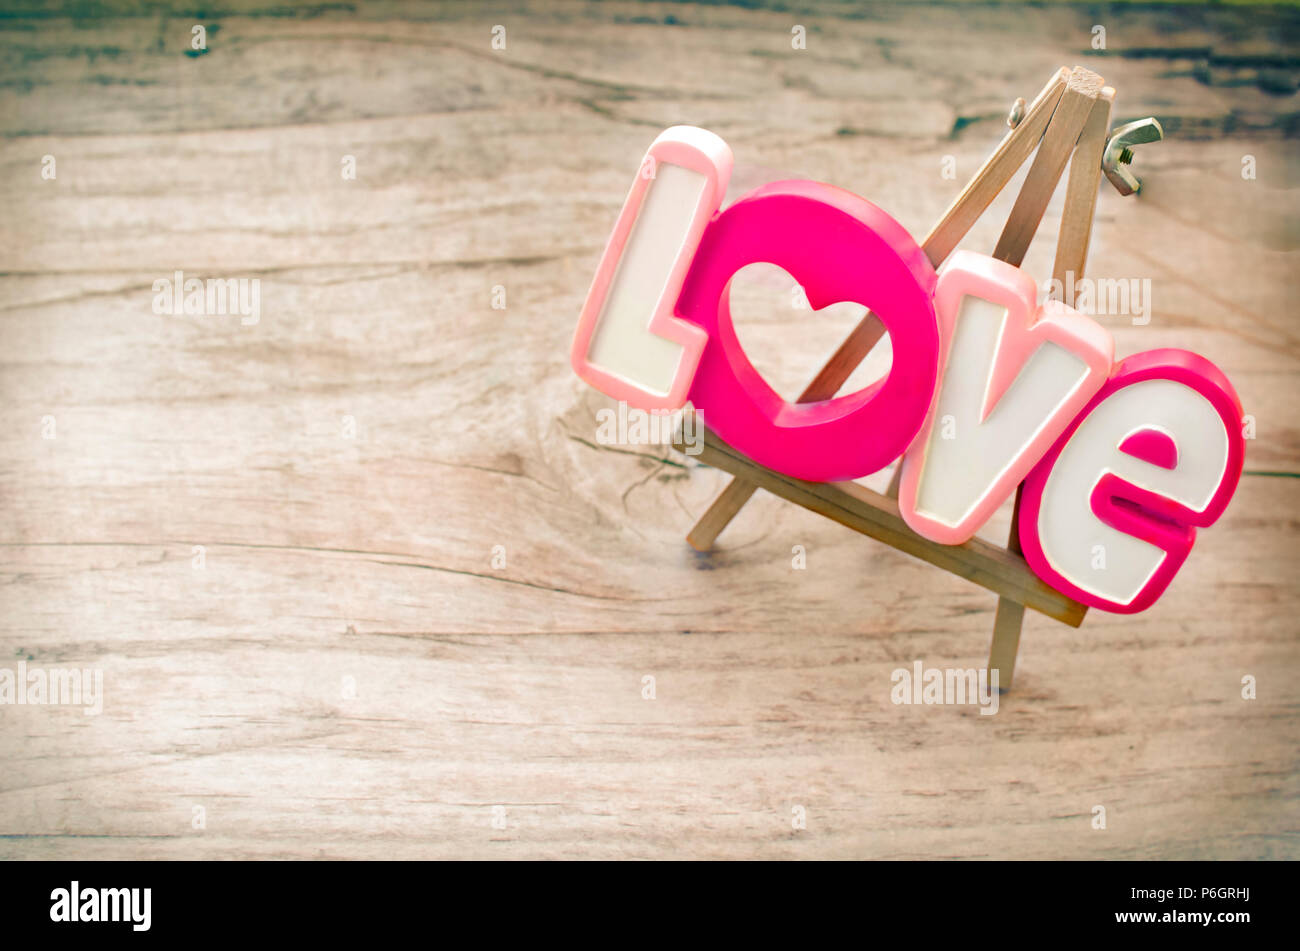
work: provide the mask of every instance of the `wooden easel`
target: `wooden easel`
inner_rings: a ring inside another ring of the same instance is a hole
[[[994,257],[1020,267],[1067,162],[1073,154],[1053,270],[1054,286],[1063,288],[1065,304],[1074,304],[1068,272],[1080,278],[1086,260],[1114,93],[1097,74],[1080,67],[1058,70],[926,237],[921,246],[935,268],[943,262],[1034,150],[1038,151],[996,246]],[[1008,543],[1005,550],[976,538],[960,546],[945,546],[916,535],[901,518],[896,500],[901,469],[897,468],[887,494],[873,492],[853,482],[812,483],[794,479],[760,466],[705,430],[699,460],[736,476],[686,536],[696,550],[706,551],[759,487],[994,591],[999,595],[988,668],[998,670],[1001,689],[1011,687],[1025,607],[1077,628],[1088,609],[1042,582],[1023,559],[1018,541],[1019,488]],[[884,333],[883,323],[868,312],[800,396],[799,403],[832,399]],[[673,446],[684,453],[680,437]]]

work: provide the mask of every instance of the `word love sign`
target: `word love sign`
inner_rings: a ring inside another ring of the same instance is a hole
[[[1099,324],[1058,301],[1038,306],[1034,280],[1010,264],[967,251],[956,252],[938,274],[907,231],[871,202],[834,187],[810,181],[779,181],[759,188],[719,212],[733,163],[730,149],[716,134],[680,125],[664,131],[651,145],[619,216],[581,313],[570,356],[575,371],[594,387],[639,409],[672,411],[690,401],[721,439],[768,468],[808,481],[851,480],[878,471],[902,456],[899,508],[908,526],[925,538],[950,546],[968,541],[1023,481],[1019,537],[1028,565],[1048,584],[1081,603],[1118,613],[1143,611],[1159,598],[1191,551],[1197,528],[1217,521],[1237,487],[1244,459],[1240,401],[1225,375],[1205,358],[1176,348],[1145,351],[1115,364],[1113,339]],[[815,403],[789,404],[762,379],[739,345],[729,310],[729,281],[738,270],[757,261],[780,265],[802,285],[814,309],[846,300],[866,306],[883,322],[892,342],[892,366],[885,378],[855,393]]]

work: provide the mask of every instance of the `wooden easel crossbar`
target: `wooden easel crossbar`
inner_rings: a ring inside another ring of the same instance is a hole
[[[921,247],[937,269],[1036,148],[1036,153],[992,256],[1016,266],[1020,266],[1068,161],[1070,169],[1053,270],[1054,285],[1072,306],[1070,272],[1077,280],[1084,272],[1114,93],[1094,72],[1078,67],[1057,72],[923,240]],[[1025,607],[1077,628],[1088,608],[1053,589],[1036,576],[1022,557],[1018,543],[1019,489],[1006,549],[975,539],[955,547],[932,542],[913,532],[900,517],[896,499],[901,467],[897,468],[887,494],[877,494],[853,482],[812,483],[794,479],[758,465],[705,429],[700,461],[733,474],[734,478],[686,536],[695,549],[706,551],[759,487],[999,594],[988,667],[998,670],[1001,689],[1011,687]],[[799,403],[832,399],[884,334],[884,324],[868,312],[799,397]],[[683,452],[686,448],[678,438],[673,447]]]

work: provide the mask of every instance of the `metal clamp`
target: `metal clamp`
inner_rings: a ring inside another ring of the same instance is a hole
[[[1106,176],[1122,196],[1137,193],[1142,184],[1127,167],[1133,159],[1133,146],[1155,142],[1163,140],[1163,129],[1156,118],[1146,118],[1125,124],[1113,130],[1107,141],[1102,158],[1102,168]]]

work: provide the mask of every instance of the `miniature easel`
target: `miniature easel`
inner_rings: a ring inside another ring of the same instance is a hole
[[[937,269],[1034,150],[1038,150],[992,255],[1015,266],[1020,266],[1068,160],[1073,154],[1053,269],[1054,287],[1061,287],[1065,303],[1073,306],[1071,271],[1076,279],[1083,275],[1114,94],[1094,72],[1061,68],[1019,118],[1013,112],[1011,130],[921,243],[922,248]],[[914,533],[901,518],[896,500],[902,467],[897,467],[887,494],[876,493],[852,482],[810,484],[761,467],[706,430],[699,460],[736,476],[686,536],[692,547],[705,552],[759,487],[996,592],[999,596],[989,662],[1003,690],[1011,687],[1025,607],[1031,608],[1077,628],[1088,609],[1042,582],[1022,558],[1017,534],[1021,491],[1017,490],[1009,541],[1005,550],[976,538],[960,546],[939,545]],[[884,333],[882,322],[868,312],[800,396],[799,403],[831,400]],[[685,448],[678,438],[673,445],[681,452]]]

